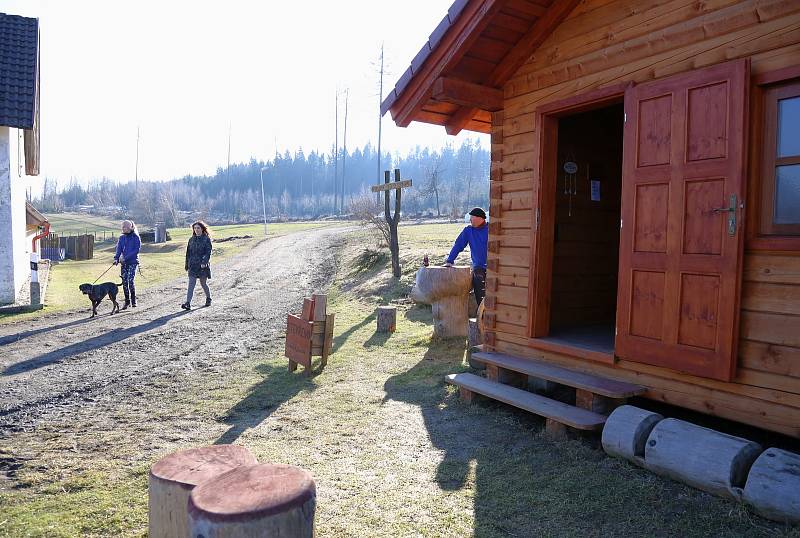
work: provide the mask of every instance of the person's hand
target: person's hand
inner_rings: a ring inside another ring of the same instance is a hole
[[[203,269],[207,268],[208,266],[208,264],[201,264],[200,268],[201,267]]]
[[[114,259],[113,264],[114,265],[118,265],[119,261],[118,259]]]

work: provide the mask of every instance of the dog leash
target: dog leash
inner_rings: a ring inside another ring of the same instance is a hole
[[[92,284],[93,285],[104,275],[114,266],[113,262],[102,274],[98,276]]]

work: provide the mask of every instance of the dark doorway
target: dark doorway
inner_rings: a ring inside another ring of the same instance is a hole
[[[548,334],[543,340],[613,355],[614,347],[619,252],[624,111],[622,103],[558,118],[558,130],[551,296]]]

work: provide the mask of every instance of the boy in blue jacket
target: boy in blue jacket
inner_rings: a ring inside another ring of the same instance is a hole
[[[121,262],[121,272],[122,284],[125,297],[125,301],[122,310],[126,309],[130,306],[137,307],[134,280],[135,275],[139,262],[138,256],[141,246],[141,241],[134,223],[128,219],[122,222],[122,233],[119,238],[114,259],[114,266]]]
[[[459,253],[469,244],[472,263],[472,284],[477,304],[480,305],[485,295],[485,287],[488,247],[488,228],[485,211],[479,207],[475,207],[469,212],[470,218],[470,225],[465,227],[457,238],[444,265],[451,268]]]

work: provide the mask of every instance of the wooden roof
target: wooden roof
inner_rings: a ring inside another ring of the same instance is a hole
[[[503,86],[553,30],[581,0],[456,0],[380,107],[382,113],[389,111],[398,126],[405,127],[413,121],[444,125],[448,134],[456,134],[463,129],[488,133],[491,125],[491,113],[503,109]]]
[[[49,220],[45,216],[36,209],[31,203],[26,201],[26,225],[34,225],[38,226],[43,225]]]

